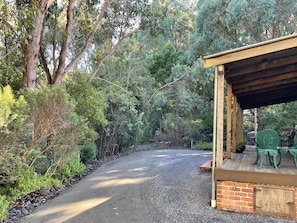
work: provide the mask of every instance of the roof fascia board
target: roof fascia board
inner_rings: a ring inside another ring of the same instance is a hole
[[[247,46],[238,48],[233,50],[226,51],[219,53],[207,56],[204,57],[204,68],[206,68],[214,66],[228,63],[245,59],[263,55],[291,48],[297,47],[297,35],[295,34],[293,35],[287,36],[270,40]]]

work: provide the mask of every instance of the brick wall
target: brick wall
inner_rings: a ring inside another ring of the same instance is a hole
[[[217,192],[216,196],[217,204],[217,208],[222,210],[226,210],[238,212],[252,213],[254,212],[253,207],[253,184],[249,183],[243,183],[228,181],[218,181],[217,184]]]
[[[242,183],[230,181],[217,181],[216,188],[216,204],[218,209],[239,212],[250,213],[254,213],[254,206],[253,208],[254,202],[254,184],[252,183]],[[297,219],[297,187],[295,187],[295,219]]]

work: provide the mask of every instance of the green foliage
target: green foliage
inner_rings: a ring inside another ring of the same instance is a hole
[[[40,149],[37,149],[37,148],[31,152],[31,156],[36,158],[32,166],[34,167],[36,173],[44,175],[48,173],[51,168],[52,165],[56,159],[53,151],[44,154],[40,154]]]
[[[217,0],[199,0],[197,6],[196,16],[194,20],[194,30],[189,39],[189,50],[188,59],[191,64],[200,57],[209,54],[231,49],[253,43],[282,36],[287,35],[296,31],[296,20],[294,15],[297,11],[296,3],[294,0],[290,0],[283,4],[279,1],[269,0],[258,0],[260,1],[250,0],[241,1],[235,0],[229,0],[225,1]]]
[[[279,132],[286,130],[295,129],[295,127],[297,123],[296,108],[297,110],[297,102],[292,102],[288,103],[284,103],[282,104],[269,106],[264,109],[263,112],[262,116],[260,121],[263,126],[263,128],[270,128],[275,130]]]
[[[212,150],[213,146],[213,143],[211,142],[200,142],[196,144],[195,144],[193,148],[195,149],[202,150]]]
[[[89,79],[87,74],[83,73],[75,73],[71,75],[71,79],[67,80],[66,87],[67,91],[72,98],[76,103],[75,112],[79,115],[85,118],[92,127],[97,127],[106,125],[107,123],[104,112],[107,106],[104,98],[91,82]]]
[[[0,195],[0,208],[1,206],[0,211],[0,221],[3,221],[6,217],[7,212],[10,204],[5,195]]]
[[[81,147],[80,154],[81,161],[85,164],[86,164],[90,161],[94,159],[96,156],[97,148],[95,144],[94,143],[92,144],[86,144]]]
[[[9,196],[10,200],[14,200],[23,196],[35,190],[42,188],[48,188],[52,186],[57,186],[61,183],[57,180],[41,175],[35,173],[33,168],[30,167],[24,163],[19,159],[18,160],[17,165],[11,166],[10,165],[11,169],[5,169],[5,173],[7,174],[7,181],[4,187],[1,187],[0,194]],[[9,162],[13,159],[8,159]]]
[[[60,181],[65,182],[70,179],[76,176],[81,174],[84,170],[85,169],[85,165],[78,160],[77,158],[72,158],[74,159],[69,160],[61,165],[55,175],[55,178],[59,179]]]
[[[237,141],[236,146],[239,147],[245,146],[247,142],[245,141],[247,140],[241,139]]]
[[[13,153],[9,151],[5,151],[0,158],[1,164],[0,163],[0,168],[1,174],[3,174],[4,175],[1,183],[4,185],[10,186],[14,185],[19,182],[20,171],[28,169],[28,166],[23,162],[22,161],[19,154],[17,153]]]
[[[45,172],[44,167],[49,166],[45,174],[53,175],[55,171],[63,162],[71,157],[76,157],[79,152],[79,144],[95,139],[86,133],[89,133],[89,128],[85,120],[74,112],[75,106],[74,102],[63,88],[59,87],[53,87],[49,88],[44,88],[40,90],[28,91],[26,93],[26,98],[30,106],[32,132],[35,134],[29,135],[30,139],[27,149],[23,155],[25,162],[32,166],[36,167],[38,171]]]
[[[1,154],[0,159],[0,173],[4,174],[1,183],[7,185],[13,185],[18,179],[18,169],[23,167],[23,163],[21,159],[21,155],[24,150],[24,141],[26,140],[28,125],[27,126],[28,114],[28,105],[24,99],[22,95],[16,100],[9,85],[0,90],[0,108],[1,106],[0,115],[0,142],[1,140],[0,151]]]
[[[15,167],[14,172],[14,176],[10,175],[11,171],[8,176],[12,182],[0,187],[0,221],[6,218],[6,214],[11,203],[24,196],[32,192],[42,188],[50,188],[54,186],[60,186],[61,184],[59,180],[48,177],[34,173],[34,169],[29,167],[23,163],[19,164],[19,166]]]
[[[152,55],[151,61],[149,66],[149,70],[152,75],[153,75],[155,79],[157,84],[159,83],[164,84],[166,79],[171,76],[171,71],[172,67],[176,64],[180,55],[180,52],[176,52],[173,47],[171,43],[167,43],[162,49],[161,51],[156,53]]]
[[[202,140],[204,137],[202,135],[201,131],[204,130],[205,126],[203,126],[203,120],[199,119],[193,120],[195,119],[185,119],[187,118],[183,119],[183,123],[185,130],[185,134],[188,138],[188,140],[197,141]]]
[[[154,38],[156,37],[164,42],[170,42],[174,47],[177,51],[181,49],[186,49],[188,41],[188,36],[193,29],[193,18],[194,14],[193,9],[194,9],[193,5],[189,5],[188,6],[189,2],[183,2],[176,0],[170,0],[172,1],[164,0],[156,0],[148,6],[147,14],[142,20],[142,26],[143,30],[147,31]]]
[[[11,128],[20,128],[20,126],[24,124],[25,121],[28,117],[29,116],[25,113],[27,108],[27,104],[22,95],[17,99],[15,99],[14,95],[9,85],[8,85],[2,89],[0,89],[0,108],[1,106],[0,115],[0,131],[8,132],[10,127]]]
[[[146,13],[146,16],[142,19],[141,24],[143,30],[147,30],[152,36],[159,36],[160,34],[164,34],[166,31],[164,26],[163,21],[166,17],[166,13],[168,8],[168,0],[154,0],[154,3],[148,5],[148,9]]]
[[[139,105],[139,101],[129,92],[124,93],[122,92],[116,91],[112,88],[110,89],[106,89],[106,96],[108,103],[108,107],[106,110],[106,117],[108,121],[108,125],[103,128],[98,129],[99,133],[98,146],[99,151],[98,154],[99,158],[106,155],[105,154],[107,151],[109,155],[113,155],[134,144],[138,143],[142,139],[144,125],[143,120],[143,113],[137,110]]]

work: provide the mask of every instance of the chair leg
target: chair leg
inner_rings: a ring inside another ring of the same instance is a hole
[[[296,155],[293,155],[294,163],[295,167],[297,167],[297,160]]]
[[[276,160],[276,156],[271,157],[273,158],[273,164],[275,169],[278,169],[278,166]]]
[[[256,155],[257,153],[256,161],[252,164],[254,165],[258,165],[259,160],[259,156],[258,149],[257,146],[255,150],[256,150]]]
[[[281,167],[283,158],[284,152],[282,152],[278,153],[280,154],[280,159],[279,160],[278,167]]]
[[[262,168],[263,160],[263,156],[261,155],[259,155],[259,159],[258,168],[261,169]]]
[[[252,164],[254,165],[258,165],[259,159],[259,155],[257,153],[256,161]]]
[[[297,150],[295,149],[289,149],[290,154],[293,156],[294,164],[296,168],[297,166]]]

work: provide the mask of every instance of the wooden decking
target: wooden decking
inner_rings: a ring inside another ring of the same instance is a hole
[[[297,186],[297,169],[294,165],[293,158],[290,154],[285,154],[282,164],[282,167],[276,169],[269,165],[267,165],[266,160],[263,160],[263,165],[260,170],[257,165],[253,165],[256,159],[256,154],[255,147],[251,146],[247,146],[246,150],[241,154],[232,154],[231,159],[225,159],[223,162],[222,168],[215,168],[215,176],[216,180],[246,182],[262,184],[272,184],[290,186]]]
[[[231,155],[231,159],[225,159],[223,162],[223,169],[230,170],[250,171],[255,172],[273,173],[284,174],[296,174],[297,176],[297,169],[294,165],[293,158],[289,153],[285,154],[283,160],[282,165],[280,168],[276,169],[274,167],[267,164],[266,159],[263,160],[263,165],[261,169],[259,169],[257,165],[253,165],[256,159],[256,154],[255,147],[253,146],[247,146],[246,150],[242,153],[238,153],[234,154]]]

